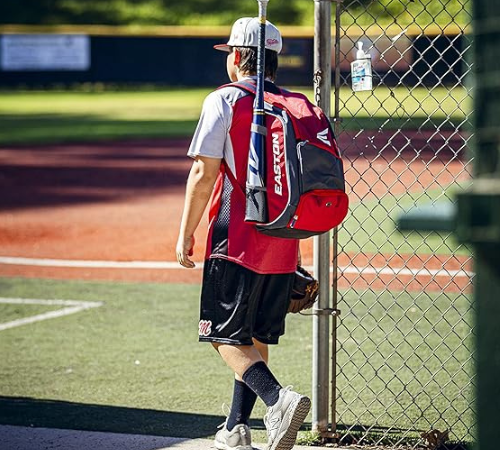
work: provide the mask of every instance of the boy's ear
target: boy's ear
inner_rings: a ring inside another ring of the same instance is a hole
[[[235,66],[239,66],[241,59],[241,54],[238,49],[234,49],[234,54],[235,52],[234,59],[234,64]]]

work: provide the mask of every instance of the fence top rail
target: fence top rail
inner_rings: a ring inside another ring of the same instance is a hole
[[[230,26],[122,26],[100,25],[30,25],[6,24],[0,26],[0,34],[84,34],[94,36],[150,36],[173,37],[227,37],[230,32]],[[471,26],[462,27],[456,24],[452,24],[442,27],[432,23],[424,28],[416,25],[411,25],[405,29],[396,24],[385,27],[374,25],[366,28],[353,24],[346,27],[344,34],[351,36],[378,36],[382,34],[393,36],[399,35],[403,31],[409,36],[446,34],[447,35],[468,34],[472,32]],[[284,37],[314,37],[314,26],[279,26]],[[332,27],[332,36],[336,32]]]

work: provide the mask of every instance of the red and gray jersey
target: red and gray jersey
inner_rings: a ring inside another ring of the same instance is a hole
[[[244,266],[258,273],[287,273],[294,272],[297,264],[298,240],[271,237],[263,234],[256,230],[255,226],[244,221],[245,211],[245,192],[248,155],[253,108],[253,96],[237,87],[225,86],[209,94],[204,102],[200,119],[187,155],[191,157],[201,156],[222,159],[221,167],[212,198],[209,214],[209,229],[206,254],[206,258],[224,258]]]

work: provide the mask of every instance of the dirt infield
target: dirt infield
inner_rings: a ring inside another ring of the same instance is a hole
[[[174,247],[183,200],[184,185],[191,162],[185,155],[189,142],[185,140],[156,140],[146,141],[57,145],[30,148],[22,147],[0,148],[0,256],[46,259],[107,261],[175,261]],[[390,190],[394,195],[440,186],[468,179],[465,163],[455,155],[463,153],[464,137],[457,134],[435,136],[419,133],[410,137],[401,133],[395,136],[380,133],[376,135],[342,133],[340,147],[345,149],[347,185],[355,187],[350,201],[380,196]],[[76,267],[55,267],[50,265],[0,264],[0,276],[39,277],[106,280],[200,282],[201,270],[173,269],[139,269]],[[386,274],[365,275],[345,273],[340,284],[367,283],[372,287],[396,283],[399,288],[422,288],[424,278],[415,285],[414,276],[401,274],[388,282]],[[369,264],[420,269],[423,259],[399,254],[397,262],[394,255],[364,255]],[[466,258],[433,256],[425,264],[425,269],[454,270],[470,270]],[[202,262],[207,223],[203,222],[197,236],[196,261]],[[339,266],[362,265],[359,256],[340,255]],[[304,263],[309,266],[312,261],[312,239],[302,243]],[[452,289],[460,289],[470,282],[464,277],[464,286],[453,283]],[[437,289],[441,286],[432,279],[429,289]]]

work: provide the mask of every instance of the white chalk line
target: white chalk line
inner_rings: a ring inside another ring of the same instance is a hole
[[[106,268],[129,269],[177,269],[182,268],[178,262],[152,261],[123,261],[79,260],[47,259],[14,257],[0,257],[0,264],[37,266],[48,267],[83,268]]]
[[[0,304],[20,304],[27,305],[66,306],[65,308],[54,310],[39,314],[3,323],[0,323],[0,331],[2,331],[16,327],[51,319],[61,317],[80,312],[85,310],[102,306],[103,302],[96,302],[69,300],[49,299],[51,300],[39,299],[9,298],[0,298]]]
[[[0,264],[51,267],[78,268],[93,268],[102,269],[106,268],[119,269],[158,269],[169,270],[182,268],[177,262],[161,261],[113,261],[79,260],[45,259],[16,257],[0,257]],[[338,267],[340,274],[371,275],[412,276],[442,277],[455,278],[460,277],[473,278],[474,272],[463,270],[431,269],[421,268],[417,269],[413,269],[405,267],[387,267],[379,268],[371,266],[366,266],[362,267],[349,265],[351,266]],[[202,269],[204,263],[197,263],[197,268]],[[312,271],[313,266],[307,266],[306,269]]]

